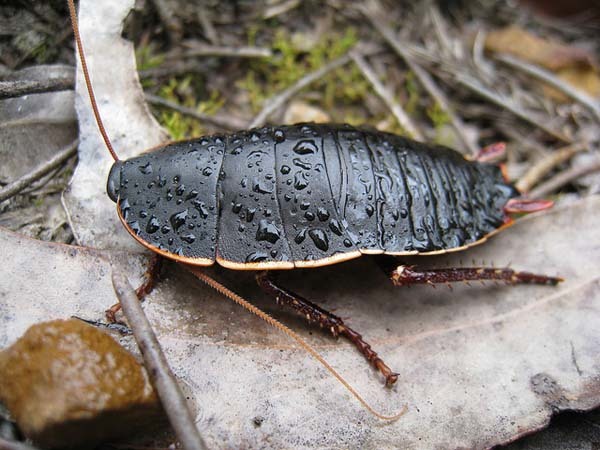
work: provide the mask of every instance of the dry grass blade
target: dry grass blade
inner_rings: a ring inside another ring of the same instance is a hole
[[[152,384],[160,397],[163,407],[178,438],[185,449],[190,450],[199,450],[207,448],[197,429],[184,397],[175,379],[153,330],[142,308],[136,293],[123,274],[113,271],[112,280],[115,291],[144,359],[145,365]]]
[[[251,128],[263,125],[271,114],[288,101],[295,95],[303,89],[333,70],[346,64],[351,60],[349,53],[333,60],[319,69],[304,76],[291,86],[265,102],[263,109],[257,115],[250,124]]]
[[[540,184],[537,188],[529,192],[528,196],[532,198],[540,198],[551,194],[561,187],[579,178],[595,172],[600,171],[600,158],[597,158],[594,163],[586,166],[576,167],[571,168],[559,173],[544,183]]]
[[[500,54],[495,58],[512,67],[522,71],[537,78],[554,87],[591,110],[599,120],[600,118],[600,103],[585,93],[575,88],[549,72],[537,66],[528,63],[510,55]]]
[[[394,31],[373,11],[382,11],[381,6],[377,3],[377,7],[372,9],[365,7],[360,8],[361,12],[367,17],[372,24],[374,29],[383,37],[394,50],[405,62],[409,68],[416,76],[425,89],[430,94],[440,107],[448,116],[452,125],[463,144],[464,148],[474,155],[478,153],[478,148],[469,140],[462,120],[454,113],[446,96],[438,87],[431,76],[420,66],[414,61],[408,51],[406,51],[407,46],[396,37]]]
[[[534,186],[547,174],[555,167],[567,161],[580,151],[584,150],[587,146],[582,143],[577,143],[559,149],[543,158],[531,167],[515,185],[520,192],[528,192]]]
[[[272,56],[272,52],[269,48],[245,46],[234,47],[232,46],[220,46],[203,44],[198,42],[192,41],[184,44],[187,48],[183,55],[185,57],[198,57],[209,56],[226,57],[249,58],[267,58]]]
[[[406,113],[399,103],[394,100],[393,95],[381,82],[371,67],[363,56],[357,52],[353,51],[351,57],[357,66],[373,87],[376,93],[392,112],[396,118],[401,127],[413,138],[420,141],[424,141],[424,136],[414,123]]]
[[[224,129],[235,131],[246,128],[247,124],[243,119],[239,119],[232,116],[224,117],[217,115],[210,115],[202,113],[190,108],[185,107],[156,95],[149,94],[145,94],[146,100],[151,104],[157,106],[168,108],[187,116],[192,117],[201,121],[210,123]]]
[[[62,164],[67,160],[76,154],[78,143],[79,145],[79,140],[77,139],[58,151],[59,152],[49,160],[21,177],[17,180],[7,185],[0,190],[0,202],[8,199],[20,192],[32,183],[53,170]]]

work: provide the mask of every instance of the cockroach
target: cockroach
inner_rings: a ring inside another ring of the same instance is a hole
[[[492,146],[471,161],[448,147],[429,145],[396,135],[347,125],[323,124],[303,124],[257,128],[224,135],[215,135],[167,144],[150,152],[124,161],[119,160],[104,129],[96,104],[79,35],[73,2],[69,0],[72,21],[86,84],[98,126],[108,149],[115,161],[110,171],[107,186],[108,195],[116,204],[120,220],[132,237],[156,254],[182,264],[209,284],[240,303],[245,301],[202,273],[200,269],[216,263],[228,269],[256,271],[258,285],[279,303],[287,305],[337,336],[345,336],[384,377],[387,385],[395,384],[398,375],[389,368],[359,333],[347,326],[341,318],[277,284],[271,271],[320,267],[343,262],[365,255],[379,255],[395,286],[477,280],[498,280],[513,283],[557,284],[561,278],[516,271],[508,268],[466,267],[425,270],[399,263],[395,258],[412,255],[435,255],[459,251],[481,244],[513,223],[510,214],[536,211],[552,207],[551,201],[524,199],[503,173],[502,167],[487,161],[500,148]],[[353,393],[357,395],[329,366],[320,359]],[[245,304],[247,308],[260,315],[256,308]]]

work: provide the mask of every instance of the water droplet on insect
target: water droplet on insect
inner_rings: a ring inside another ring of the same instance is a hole
[[[145,210],[141,210],[139,213],[139,217],[142,218],[146,218],[148,216],[148,212]]]
[[[323,207],[319,207],[317,210],[317,217],[318,217],[320,221],[326,221],[328,220],[330,216],[328,211],[324,208]]]
[[[203,220],[207,218],[209,214],[204,203],[199,200],[194,200],[193,199],[192,204],[197,211],[199,212],[200,216]]]
[[[289,194],[284,194],[284,197],[285,201],[290,201],[292,198],[293,197]]]
[[[254,216],[256,212],[256,208],[248,208],[246,212],[246,220],[247,222],[251,222],[254,218]]]
[[[174,241],[174,240],[173,238],[169,238],[167,242],[168,242],[168,245],[172,245]]]
[[[304,215],[304,216],[307,220],[312,221],[315,219],[315,214],[309,211],[306,211]]]
[[[268,259],[268,255],[264,252],[253,252],[246,257],[246,261],[247,263],[264,261],[264,260]]]
[[[241,146],[234,148],[230,153],[230,154],[235,155],[237,155],[241,153],[242,149],[242,147]]]
[[[244,232],[246,228],[246,226],[242,223],[241,222],[238,226],[238,231],[240,232]]]
[[[186,189],[184,184],[181,184],[181,185],[177,187],[176,192],[177,195],[180,196],[184,194]]]
[[[293,149],[294,152],[301,155],[312,154],[317,152],[317,148],[313,140],[302,140],[296,144]]]
[[[408,210],[404,208],[403,207],[400,211],[400,217],[402,218],[406,218],[408,215]]]
[[[345,247],[352,247],[353,244],[352,243],[349,239],[344,239],[343,243]]]
[[[132,222],[128,222],[128,224],[132,231],[138,236],[141,230],[140,225],[138,221],[134,221]]]
[[[308,162],[304,161],[300,158],[294,158],[292,162],[293,162],[294,165],[301,168],[305,170],[309,170],[312,169],[312,164],[311,164]]]
[[[327,251],[329,247],[328,237],[324,231],[320,229],[311,229],[308,233],[313,242],[317,248],[323,251]]]
[[[301,172],[296,172],[294,176],[294,188],[298,190],[301,190],[305,189],[308,185],[308,183]]]
[[[338,220],[334,219],[332,219],[329,223],[329,227],[336,235],[340,236],[343,234],[341,225],[340,224]]]
[[[256,236],[257,241],[267,241],[271,243],[271,244],[275,244],[280,237],[280,233],[277,227],[273,224],[262,218],[259,222],[257,231]]]
[[[286,165],[282,165],[280,169],[281,174],[283,174],[285,175],[290,173],[291,169],[290,167]]]
[[[238,214],[241,210],[242,208],[242,204],[240,203],[234,203],[232,207],[232,211],[234,214]]]
[[[143,174],[150,174],[153,172],[153,168],[150,162],[147,162],[147,163],[138,167],[140,172]]]
[[[190,200],[198,196],[198,191],[196,190],[192,190],[186,197],[185,199],[188,200]]]
[[[250,138],[251,142],[257,142],[260,138],[260,136],[256,133],[251,133]]]
[[[310,206],[310,202],[309,202],[305,200],[300,203],[300,209],[303,210],[307,210]]]
[[[300,244],[305,240],[306,234],[306,228],[304,228],[295,236],[294,240],[296,244]]]
[[[188,208],[184,210],[176,213],[172,215],[171,216],[169,220],[174,230],[177,231],[186,221],[189,213]]]
[[[168,201],[172,200],[173,196],[172,192],[169,190],[168,189],[166,196],[167,201]]]
[[[265,194],[273,192],[272,191],[272,189],[271,189],[262,182],[260,181],[262,180],[255,179],[253,183],[253,191],[257,193]]]
[[[371,217],[374,213],[374,207],[371,205],[367,205],[366,207],[366,211],[369,217]]]
[[[285,139],[285,135],[283,131],[279,129],[278,129],[274,131],[274,138],[277,143],[280,143],[284,141]]]
[[[171,228],[167,225],[163,225],[161,228],[161,232],[164,234],[166,234],[170,232],[171,230]]]
[[[271,257],[274,258],[276,257],[278,253],[277,250],[273,249],[272,249],[270,253]]]
[[[156,232],[160,227],[160,223],[156,216],[152,215],[150,218],[146,227],[146,232],[150,234],[152,234]]]
[[[179,175],[175,175],[172,180],[173,182],[173,184],[178,184],[180,180],[180,176]]]
[[[181,236],[181,239],[185,242],[189,244],[191,244],[196,240],[196,236],[194,234],[190,233]]]

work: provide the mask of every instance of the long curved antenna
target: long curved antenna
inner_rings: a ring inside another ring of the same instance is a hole
[[[380,419],[388,421],[393,421],[398,419],[407,412],[407,406],[405,405],[400,412],[390,416],[379,413],[365,401],[352,386],[311,346],[307,343],[295,332],[266,313],[261,310],[230,290],[206,274],[200,269],[195,266],[180,264],[202,281],[220,293],[259,317],[272,326],[281,331],[293,339],[306,351],[323,365],[353,396],[372,414]]]
[[[80,35],[76,11],[74,0],[68,0],[69,11],[76,44],[79,55],[83,73],[88,93],[95,118],[97,125],[108,150],[115,161],[119,161],[119,158],[114,150],[104,127],[97,105],[87,66],[86,58],[85,57]]]

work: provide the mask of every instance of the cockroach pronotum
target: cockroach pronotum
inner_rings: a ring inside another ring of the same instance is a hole
[[[215,263],[229,269],[257,271],[256,280],[264,291],[337,336],[345,336],[384,377],[387,385],[395,383],[398,377],[359,334],[345,324],[342,319],[277,284],[272,271],[299,268],[314,268],[343,262],[365,255],[381,255],[383,265],[395,286],[423,283],[443,283],[474,280],[498,280],[510,283],[558,284],[561,278],[516,271],[508,268],[467,267],[424,270],[397,262],[394,258],[411,255],[432,255],[458,251],[480,244],[514,222],[509,214],[533,212],[551,207],[551,201],[522,199],[514,186],[509,183],[500,166],[486,162],[487,152],[471,161],[447,147],[428,145],[392,134],[343,125],[323,124],[305,124],[257,128],[226,135],[214,135],[165,145],[148,153],[123,161],[119,160],[111,145],[98,112],[79,35],[73,2],[69,0],[74,32],[88,91],[98,126],[108,149],[115,161],[108,177],[107,193],[116,204],[119,217],[127,231],[141,244],[157,254],[182,264],[212,286],[241,303],[242,299],[198,271]],[[379,416],[328,365],[323,363],[372,412]]]

